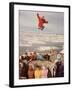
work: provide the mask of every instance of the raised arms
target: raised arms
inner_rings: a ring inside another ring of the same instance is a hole
[[[37,13],[37,17],[40,18],[39,13]]]

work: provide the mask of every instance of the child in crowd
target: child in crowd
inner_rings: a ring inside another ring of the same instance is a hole
[[[42,73],[41,78],[47,78],[48,72],[48,68],[47,70],[45,66],[42,66]]]
[[[41,73],[42,75],[40,66],[36,66],[35,73],[34,71],[35,77],[36,78],[41,78]]]
[[[34,78],[34,72],[33,65],[31,64],[29,64],[28,73],[28,78],[30,79]]]

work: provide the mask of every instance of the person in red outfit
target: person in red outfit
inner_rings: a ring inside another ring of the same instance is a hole
[[[44,28],[44,24],[47,24],[49,22],[45,20],[44,16],[40,17],[42,16],[38,16],[40,15],[37,13],[38,23],[38,29],[43,30]]]

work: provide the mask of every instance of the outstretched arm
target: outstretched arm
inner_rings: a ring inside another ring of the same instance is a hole
[[[44,19],[44,21],[43,19],[44,23],[48,23],[49,22]]]
[[[48,21],[45,21],[45,23],[48,23]]]
[[[37,13],[37,17],[40,18],[39,13]]]

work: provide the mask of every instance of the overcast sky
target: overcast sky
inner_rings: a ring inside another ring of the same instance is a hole
[[[64,13],[62,12],[47,12],[33,11],[21,11],[20,9],[19,14],[19,22],[20,20],[19,25],[20,31],[29,32],[34,32],[38,31],[36,32],[40,31],[36,28],[38,28],[37,25],[38,24],[37,13],[41,14],[40,15],[40,16],[44,16],[46,20],[48,20],[49,23],[45,25],[45,27],[43,31],[40,32],[53,33],[60,34],[64,34]]]

